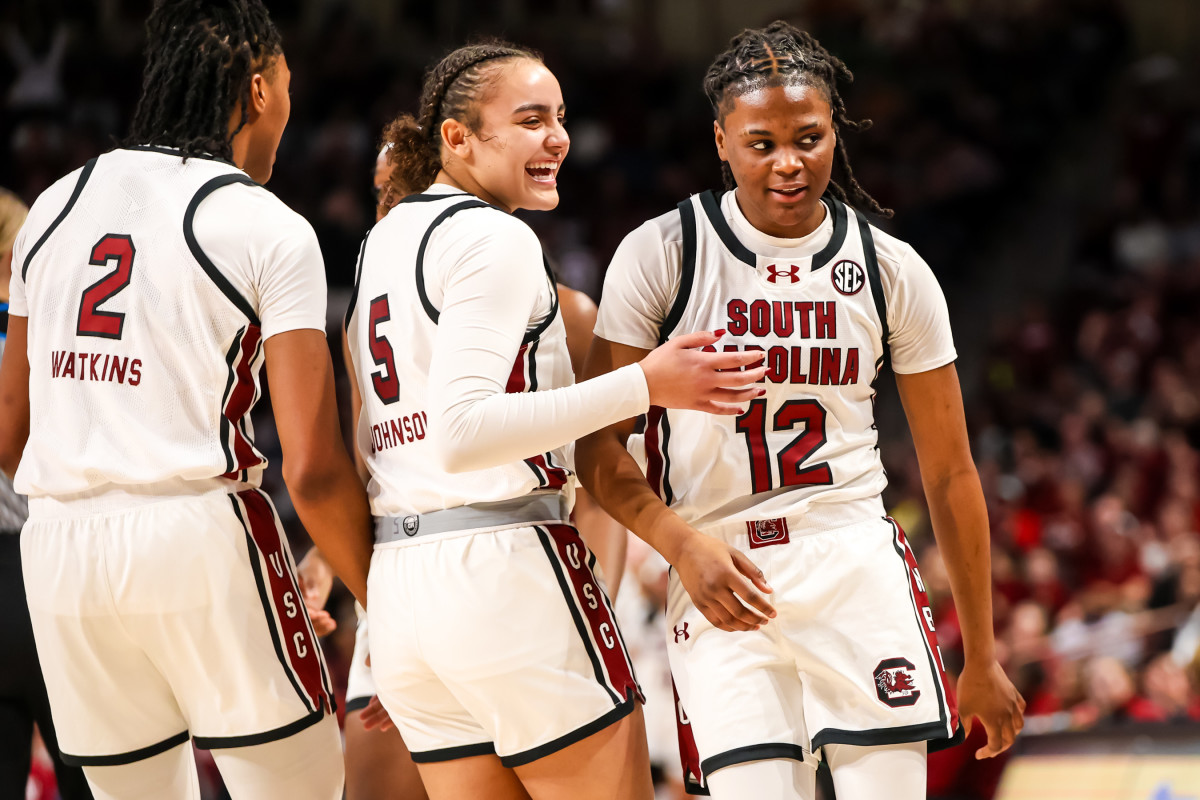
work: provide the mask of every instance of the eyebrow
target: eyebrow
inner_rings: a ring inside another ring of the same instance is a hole
[[[517,114],[532,111],[545,114],[551,113],[551,108],[549,105],[533,103],[528,103],[514,109],[513,114]],[[561,103],[557,110],[563,111],[566,105]]]
[[[743,131],[743,135],[760,136],[768,136],[773,135],[771,131],[760,129],[748,129]],[[820,120],[806,124],[800,125],[795,128],[796,132],[806,131],[811,129],[820,127]]]

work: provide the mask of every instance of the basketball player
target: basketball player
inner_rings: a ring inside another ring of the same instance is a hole
[[[258,371],[265,360],[284,460],[283,472],[301,521],[354,593],[363,598],[370,551],[368,502],[338,433],[329,352],[324,338],[325,284],[319,249],[311,227],[264,189],[289,112],[289,72],[277,32],[259,0],[161,0],[149,16],[146,75],[127,146],[99,156],[39,196],[15,245],[9,345],[0,372],[0,462],[31,500],[21,542],[29,606],[64,759],[82,765],[96,796],[106,798],[196,798],[199,787],[189,742],[210,749],[232,795],[259,798],[340,798],[344,771],[327,670],[304,608],[285,536],[269,499],[257,489],[266,461],[254,445],[248,414],[259,394]]]
[[[607,277],[587,376],[619,369],[687,329],[725,326],[730,336],[715,349],[758,352],[766,363],[766,394],[735,419],[653,408],[646,427],[647,470],[644,476],[623,446],[631,424],[615,424],[580,442],[581,479],[609,512],[652,545],[673,565],[667,613],[670,665],[694,740],[687,770],[718,798],[813,797],[816,759],[828,760],[839,800],[924,798],[927,749],[955,742],[959,719],[978,717],[989,735],[980,757],[1001,753],[1021,728],[1023,702],[995,660],[991,613],[988,526],[982,492],[970,457],[945,300],[927,264],[907,245],[871,226],[857,207],[885,213],[854,180],[840,136],[860,126],[847,118],[836,82],[852,78],[846,67],[803,31],[778,22],[737,35],[706,73],[705,89],[715,111],[714,133],[729,191],[720,197],[706,191],[633,231],[617,250]],[[874,382],[889,356],[913,434],[934,527],[950,573],[967,653],[957,708],[944,670],[923,585],[902,530],[884,514],[880,493],[885,485],[873,417]]]
[[[443,59],[426,77],[419,117],[391,127],[390,143],[403,184],[421,191],[403,199],[365,238],[347,330],[363,398],[358,441],[371,473],[369,492],[378,521],[369,588],[372,669],[380,699],[408,744],[430,798],[650,798],[652,789],[637,685],[592,556],[569,521],[572,479],[569,443],[588,430],[643,413],[650,402],[732,414],[759,390],[743,388],[765,371],[719,372],[755,360],[755,354],[703,354],[690,349],[714,343],[720,338],[707,332],[685,337],[600,380],[574,386],[554,284],[533,231],[506,211],[557,206],[556,176],[569,147],[559,84],[534,53],[498,42],[460,48]]]

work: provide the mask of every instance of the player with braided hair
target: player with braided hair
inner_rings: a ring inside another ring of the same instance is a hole
[[[814,797],[816,760],[827,760],[840,799],[924,797],[926,749],[947,746],[963,735],[958,721],[978,717],[989,738],[978,758],[1006,750],[1021,727],[1024,703],[996,661],[991,611],[988,523],[980,485],[971,460],[945,299],[929,267],[909,246],[872,226],[859,208],[889,216],[855,180],[841,137],[866,125],[849,120],[837,84],[852,79],[849,70],[808,34],[783,21],[739,34],[711,65],[703,84],[714,111],[714,137],[729,192],[696,195],[629,234],[612,259],[585,378],[620,368],[683,330],[720,325],[730,332],[721,350],[759,352],[768,368],[765,394],[734,420],[652,408],[646,423],[646,473],[624,451],[632,425],[620,422],[579,442],[580,479],[609,513],[651,544],[673,565],[667,613],[669,656],[681,703],[681,747],[688,779],[720,798]],[[878,452],[872,401],[879,372],[889,357],[916,447],[933,526],[946,563],[962,628],[966,659],[956,699],[946,677],[925,590],[904,533],[884,512],[881,494],[887,482]]]
[[[191,747],[210,749],[233,797],[340,799],[344,767],[328,671],[308,616],[285,533],[269,498],[258,489],[267,460],[254,444],[249,413],[260,395],[259,372],[265,363],[290,497],[308,532],[355,595],[364,601],[371,548],[367,496],[341,441],[325,327],[326,290],[320,250],[311,226],[264,188],[290,111],[289,72],[277,32],[260,0],[158,0],[149,18],[144,90],[126,146],[101,155],[51,186],[35,203],[15,243],[9,339],[0,371],[0,465],[30,502],[20,544],[30,613],[64,760],[81,765],[97,798],[185,798],[200,793]]]
[[[569,148],[561,89],[538,55],[507,43],[489,42],[455,49],[427,73],[418,113],[389,127],[387,141],[400,184],[416,193],[401,199],[364,239],[346,332],[362,400],[357,443],[370,474],[368,491],[377,522],[367,607],[372,671],[378,696],[408,746],[430,798],[652,798],[640,692],[594,557],[570,522],[574,488],[571,443],[585,432],[644,412],[651,404],[733,415],[760,390],[744,388],[764,371],[737,372],[754,354],[698,352],[721,337],[708,331],[682,337],[600,380],[575,384],[558,297],[536,235],[510,212],[555,208],[558,173]]]

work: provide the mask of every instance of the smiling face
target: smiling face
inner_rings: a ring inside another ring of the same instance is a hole
[[[798,238],[812,232],[822,222],[825,211],[819,200],[829,185],[836,147],[831,108],[826,94],[819,88],[806,85],[775,85],[752,90],[732,98],[721,106],[722,117],[714,123],[716,146],[721,160],[728,162],[737,184],[736,198],[748,221],[763,233],[783,238]]]
[[[548,210],[558,205],[557,174],[569,148],[569,138],[563,125],[565,112],[561,90],[555,76],[540,62],[522,57],[496,65],[498,71],[477,107],[478,130],[469,132],[463,122],[452,120],[443,121],[443,169],[455,182],[483,199],[509,211],[517,209]]]

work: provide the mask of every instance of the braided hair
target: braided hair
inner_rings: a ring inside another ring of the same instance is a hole
[[[396,183],[414,192],[424,191],[433,183],[442,166],[441,149],[441,123],[449,118],[463,122],[472,132],[478,132],[481,122],[478,107],[495,78],[495,66],[499,62],[522,58],[542,62],[541,55],[535,51],[500,40],[492,40],[458,48],[444,57],[426,74],[416,116],[403,114],[384,128],[383,143],[389,145],[388,160],[396,166],[393,175]]]
[[[892,217],[892,210],[883,208],[855,179],[846,151],[842,131],[862,131],[870,127],[871,120],[856,121],[848,118],[844,102],[837,89],[838,81],[853,82],[853,74],[841,60],[831,54],[810,34],[784,21],[776,21],[761,29],[746,29],[732,39],[728,48],[716,57],[705,75],[703,86],[717,119],[723,121],[736,97],[765,87],[788,85],[812,86],[822,91],[829,100],[837,139],[833,167],[843,182],[831,179],[828,191],[843,202],[861,206],[884,217]],[[735,189],[736,182],[729,164],[722,161],[722,172],[726,189]]]
[[[282,54],[281,39],[261,0],[157,0],[147,23],[146,63],[142,89],[126,144],[156,144],[180,149],[184,157],[205,153],[232,160],[232,138],[247,123],[252,74],[271,67],[271,59]],[[228,132],[229,119],[239,105],[241,118],[233,133]]]

